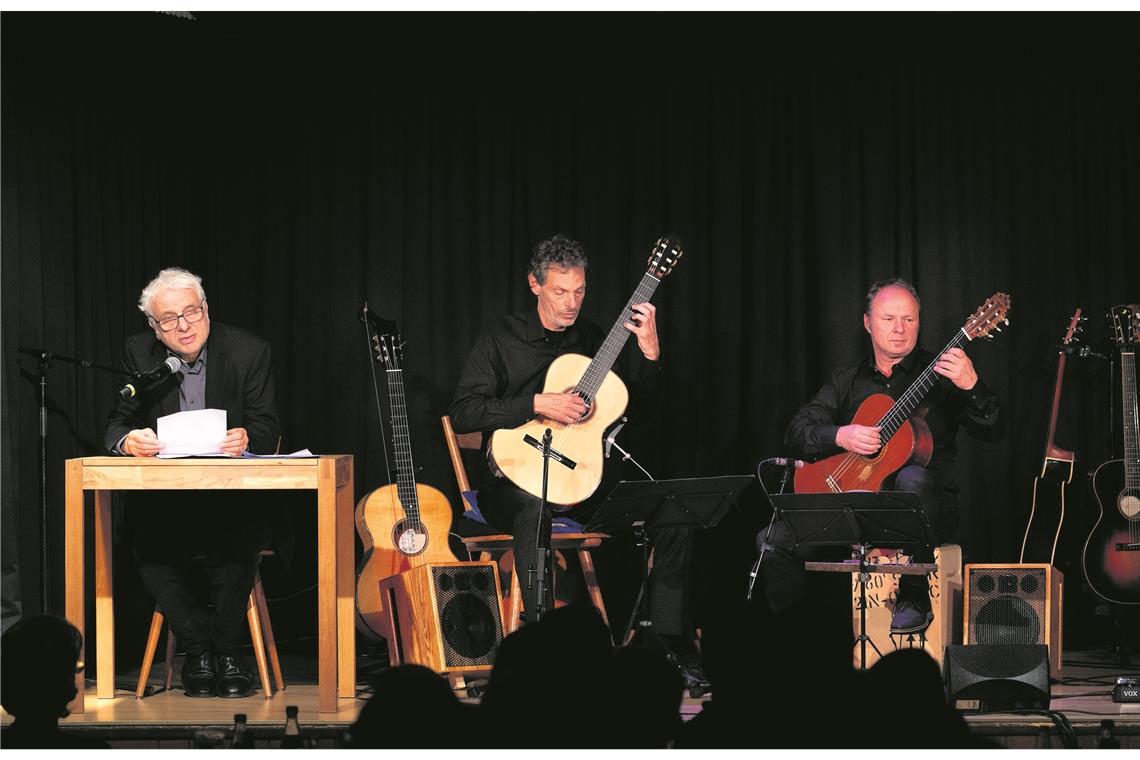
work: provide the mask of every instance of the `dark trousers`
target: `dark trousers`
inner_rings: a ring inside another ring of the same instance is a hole
[[[518,488],[506,478],[495,478],[478,491],[479,508],[490,524],[512,533],[516,570],[519,575],[527,621],[534,621],[538,599],[538,588],[528,573],[529,569],[539,567],[537,540],[541,516],[544,530],[548,530],[551,517],[548,509],[545,515],[541,515],[541,500]],[[669,529],[654,532],[650,537],[654,543],[654,565],[648,581],[648,604],[654,630],[661,635],[693,636],[687,603],[689,563],[692,543],[690,529]],[[584,523],[601,502],[593,498],[560,513],[575,521]],[[545,610],[552,610],[552,597],[548,597]],[[550,578],[545,586],[550,590]]]
[[[786,524],[774,517],[773,522],[759,533],[757,539],[757,550],[762,559],[760,569],[764,589],[770,608],[777,614],[786,610],[805,598],[807,587],[807,580],[803,562],[845,559],[850,556],[850,550],[839,547],[794,550],[794,539]],[[940,487],[930,470],[910,464],[898,472],[892,484],[889,479],[884,485],[884,491],[905,491],[918,493],[931,526],[935,546],[951,535],[957,523],[957,496]],[[926,580],[924,576],[903,575],[900,579],[899,595],[926,593]],[[916,552],[912,559],[916,562],[933,562],[932,548]]]
[[[152,491],[142,503],[132,501],[126,514],[133,536],[134,559],[146,588],[151,592],[171,629],[191,656],[204,652],[238,654],[246,638],[246,609],[255,578],[260,551],[268,546],[268,520],[260,509],[241,502],[240,494],[216,492],[179,492],[154,499]]]

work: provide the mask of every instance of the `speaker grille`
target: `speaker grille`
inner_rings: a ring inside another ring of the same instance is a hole
[[[493,574],[494,568],[490,566],[458,567],[432,567],[438,605],[441,634],[443,640],[445,664],[450,667],[491,664],[497,647],[502,639],[502,626]]]
[[[1045,644],[1046,584],[1045,569],[1006,567],[993,569],[972,569],[969,574],[970,604],[969,636],[967,643],[1003,645],[1016,644]]]

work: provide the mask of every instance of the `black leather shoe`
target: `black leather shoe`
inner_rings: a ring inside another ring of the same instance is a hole
[[[183,689],[188,697],[213,697],[217,695],[218,683],[217,671],[212,653],[204,652],[199,654],[188,654],[185,659],[181,673]]]
[[[218,660],[218,668],[219,674],[217,691],[219,696],[229,698],[241,698],[249,696],[253,693],[253,676],[244,666],[240,657],[236,655],[219,655]]]

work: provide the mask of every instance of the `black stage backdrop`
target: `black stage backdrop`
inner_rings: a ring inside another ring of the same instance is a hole
[[[3,13],[3,475],[5,565],[17,554],[26,612],[40,608],[38,365],[18,344],[114,365],[124,336],[146,327],[134,303],[143,284],[163,266],[182,265],[203,275],[213,318],[253,329],[273,342],[286,449],[355,455],[357,496],[387,482],[369,360],[357,314],[362,302],[401,325],[406,344],[405,368],[419,478],[459,502],[437,425],[481,323],[532,302],[523,274],[532,244],[558,231],[582,240],[592,257],[586,316],[608,327],[639,278],[653,241],[666,230],[683,235],[687,255],[656,297],[670,392],[627,444],[654,475],[676,477],[749,473],[763,457],[779,455],[786,422],[833,369],[868,351],[859,316],[868,282],[895,274],[911,279],[923,294],[923,345],[936,350],[994,290],[1013,294],[1012,325],[993,342],[969,347],[981,375],[1008,401],[1010,434],[997,446],[962,439],[963,518],[958,537],[970,561],[1015,561],[1042,449],[1057,343],[1077,305],[1090,315],[1086,337],[1104,351],[1106,307],[1140,299],[1140,64],[1137,16],[1106,14],[279,14],[199,13],[195,21],[157,13]],[[62,611],[62,498],[64,459],[97,453],[115,385],[110,375],[57,362],[48,371],[47,538],[51,610]],[[1110,427],[1109,365],[1073,360],[1057,442],[1078,452],[1081,474],[1120,450],[1119,424]],[[698,544],[698,612],[743,593],[754,533],[767,517],[759,491],[751,489],[733,514]],[[295,563],[276,586],[285,638],[313,634],[314,532],[302,521]],[[1072,498],[1060,563],[1070,581],[1070,633],[1092,628],[1094,602],[1080,594],[1079,551],[1096,510],[1088,495]],[[614,618],[629,612],[628,590],[615,593]],[[302,505],[285,501],[281,511],[311,521]]]

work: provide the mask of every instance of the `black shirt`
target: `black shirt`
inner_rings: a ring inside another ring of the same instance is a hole
[[[837,429],[851,422],[860,404],[871,395],[881,393],[897,400],[934,359],[934,354],[917,348],[893,367],[891,377],[886,377],[876,368],[873,355],[855,365],[835,371],[812,400],[797,412],[785,432],[785,446],[792,456],[814,460],[841,452],[835,441]],[[934,443],[931,460],[928,466],[946,489],[957,490],[953,467],[957,452],[956,437],[960,426],[973,436],[986,441],[997,441],[1004,435],[1005,421],[1002,402],[980,378],[970,391],[961,390],[945,377],[938,376],[938,380],[912,416],[924,414]]]
[[[581,318],[558,335],[543,329],[536,307],[531,306],[525,310],[500,317],[486,325],[478,337],[460,377],[449,412],[454,429],[459,433],[479,431],[484,432],[484,445],[493,430],[518,427],[534,418],[534,395],[541,392],[547,369],[553,360],[563,354],[573,353],[593,357],[607,336],[598,326]],[[636,370],[636,383],[631,389],[631,418],[635,409],[643,409],[657,393],[662,361],[648,361],[639,352],[640,365]]]

